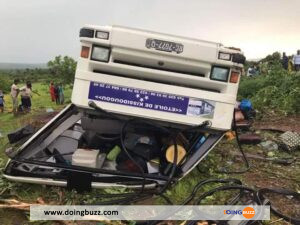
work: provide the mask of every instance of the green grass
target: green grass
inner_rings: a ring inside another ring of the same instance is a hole
[[[5,95],[5,109],[4,113],[0,113],[0,131],[3,137],[0,138],[0,199],[11,198],[15,198],[21,201],[35,203],[38,197],[42,197],[47,204],[79,204],[83,202],[90,204],[100,202],[102,199],[96,196],[100,193],[107,192],[107,193],[116,192],[122,192],[125,190],[114,190],[110,189],[98,190],[93,190],[92,192],[84,194],[79,194],[74,191],[68,191],[63,188],[34,184],[30,184],[14,182],[10,182],[3,177],[2,174],[4,167],[8,159],[5,153],[5,149],[10,146],[6,135],[14,130],[30,123],[36,122],[36,119],[41,115],[46,114],[46,109],[51,108],[59,112],[63,107],[71,102],[71,93],[72,91],[70,87],[65,87],[64,91],[65,97],[65,105],[57,105],[51,101],[50,95],[48,89],[48,85],[40,83],[33,83],[33,91],[39,93],[39,95],[33,94],[32,103],[32,109],[30,113],[20,115],[16,116],[11,113],[12,109],[12,101],[10,95]],[[50,221],[46,222],[27,222],[28,214],[21,211],[11,210],[0,210],[0,224],[15,224],[16,220],[18,224],[54,224]],[[21,87],[22,83],[18,86]]]
[[[268,73],[264,74],[264,73],[254,77],[247,77],[243,76],[240,83],[238,97],[240,100],[245,98],[251,100],[255,109],[259,112],[260,116],[270,116],[271,113],[274,112],[278,115],[288,115],[293,114],[295,115],[300,113],[300,72],[289,72],[280,68],[280,65],[276,65],[270,69]]]
[[[10,182],[3,178],[1,174],[4,167],[8,159],[5,154],[5,150],[9,145],[6,135],[18,128],[30,123],[35,122],[36,116],[45,114],[47,108],[52,108],[55,110],[61,110],[65,105],[57,105],[51,101],[47,85],[40,83],[33,83],[33,91],[39,93],[39,95],[33,93],[32,104],[32,111],[29,113],[16,116],[11,113],[12,109],[12,101],[10,95],[5,95],[5,109],[4,113],[0,113],[0,133],[4,136],[0,138],[0,198],[16,198],[22,201],[35,202],[38,197],[53,199],[57,199],[59,195],[57,188],[50,188],[40,185],[22,184],[20,183]],[[21,212],[12,210],[0,210],[0,224],[13,224],[13,220],[10,218],[14,217],[18,221],[23,221],[22,224],[25,223],[24,219],[26,220],[27,215]],[[71,90],[68,86],[65,90],[65,102],[70,104]],[[21,83],[19,87],[23,86]]]
[[[40,83],[33,83],[33,91],[39,93],[39,95],[33,93],[32,102],[32,109],[30,113],[25,114],[21,114],[16,116],[12,113],[11,114],[12,108],[12,100],[10,95],[5,95],[4,100],[5,98],[5,108],[4,113],[0,113],[0,132],[4,137],[0,139],[0,158],[5,159],[4,151],[6,146],[8,142],[6,135],[11,132],[18,128],[35,121],[35,116],[46,113],[46,108],[53,108],[54,110],[58,110],[62,109],[65,105],[57,105],[51,101],[50,96],[48,89],[48,85]],[[65,103],[70,103],[71,89],[67,87],[65,90]],[[19,87],[23,87],[23,84],[20,84]]]
[[[5,153],[5,149],[9,146],[7,137],[6,135],[11,132],[27,124],[31,123],[35,121],[36,116],[46,113],[46,108],[52,108],[55,110],[61,110],[65,105],[57,105],[51,101],[50,96],[48,89],[48,85],[40,83],[33,83],[33,91],[39,93],[39,95],[33,93],[32,102],[32,109],[30,113],[25,114],[21,114],[16,116],[12,113],[12,101],[10,95],[5,95],[5,109],[4,113],[0,113],[0,132],[3,136],[0,140],[0,168],[3,168],[8,159]],[[10,186],[16,184],[11,184],[4,180],[0,176],[0,194],[4,188],[8,188],[13,190]],[[69,104],[72,90],[69,88],[65,88],[65,102]],[[23,185],[18,195],[22,195],[25,199],[29,192],[31,196],[36,191],[28,191],[27,195],[25,190]],[[24,86],[21,83],[19,86],[20,87]],[[38,189],[40,187],[35,187]]]

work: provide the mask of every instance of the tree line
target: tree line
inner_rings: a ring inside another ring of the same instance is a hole
[[[0,88],[4,93],[8,93],[10,91],[10,87],[14,79],[19,79],[20,83],[24,83],[28,81],[35,82],[40,82],[49,84],[52,80],[55,83],[61,83],[65,85],[69,85],[73,84],[76,67],[77,62],[72,58],[68,56],[62,56],[58,55],[52,60],[47,63],[48,68],[22,69],[0,70]]]

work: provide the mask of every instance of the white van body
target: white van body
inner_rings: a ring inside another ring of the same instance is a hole
[[[186,125],[197,125],[208,119],[212,121],[212,129],[225,130],[230,129],[236,100],[239,80],[234,83],[230,82],[232,72],[240,76],[243,65],[232,61],[234,55],[242,55],[239,50],[227,48],[218,43],[170,35],[118,26],[85,26],[82,31],[90,31],[89,36],[82,34],[80,38],[82,48],[89,49],[87,57],[81,57],[78,61],[72,97],[72,101],[76,106],[88,107],[88,102],[92,100],[101,108],[110,112]],[[226,79],[221,81],[215,79],[211,76],[214,68],[228,71]],[[105,62],[96,59],[98,48],[108,55]]]
[[[116,128],[112,125],[106,126],[99,109],[104,110],[115,116],[123,118],[123,122],[135,118],[141,118],[149,123],[158,123],[165,127],[170,127],[178,129],[196,126],[209,119],[212,125],[201,133],[196,134],[205,139],[203,143],[197,138],[190,144],[191,148],[185,161],[180,167],[180,173],[176,174],[177,181],[182,178],[198,165],[201,160],[209,153],[222,138],[226,130],[230,130],[235,105],[239,81],[245,59],[239,49],[227,48],[218,43],[211,42],[148,31],[118,26],[94,26],[88,25],[80,30],[81,51],[77,66],[72,96],[72,103],[63,110],[30,138],[17,151],[16,157],[11,157],[6,166],[4,176],[9,180],[21,182],[63,186],[68,186],[69,179],[64,172],[71,173],[75,171],[91,174],[92,178],[91,187],[96,188],[118,187],[141,188],[143,179],[147,181],[144,188],[154,188],[167,182],[169,178],[162,168],[155,174],[140,174],[118,170],[114,170],[103,168],[78,167],[61,164],[55,157],[54,148],[58,148],[59,152],[68,160],[73,157],[68,152],[67,143],[72,143],[74,153],[82,137],[87,131],[101,128],[119,130],[120,124]],[[96,104],[98,110],[89,106],[91,101]]]

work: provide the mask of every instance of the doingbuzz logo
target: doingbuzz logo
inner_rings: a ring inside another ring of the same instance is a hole
[[[246,219],[250,219],[254,217],[255,215],[255,210],[251,207],[247,207],[242,210],[224,210],[224,214],[227,215],[243,215]]]

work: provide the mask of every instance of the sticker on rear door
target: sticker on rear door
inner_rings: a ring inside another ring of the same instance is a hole
[[[159,111],[178,114],[190,116],[199,116],[209,118],[213,118],[214,110],[215,106],[215,102],[207,100],[193,98],[165,93],[133,88],[131,87],[122,86],[96,82],[90,82],[89,94],[88,98],[93,100],[116,104]]]

